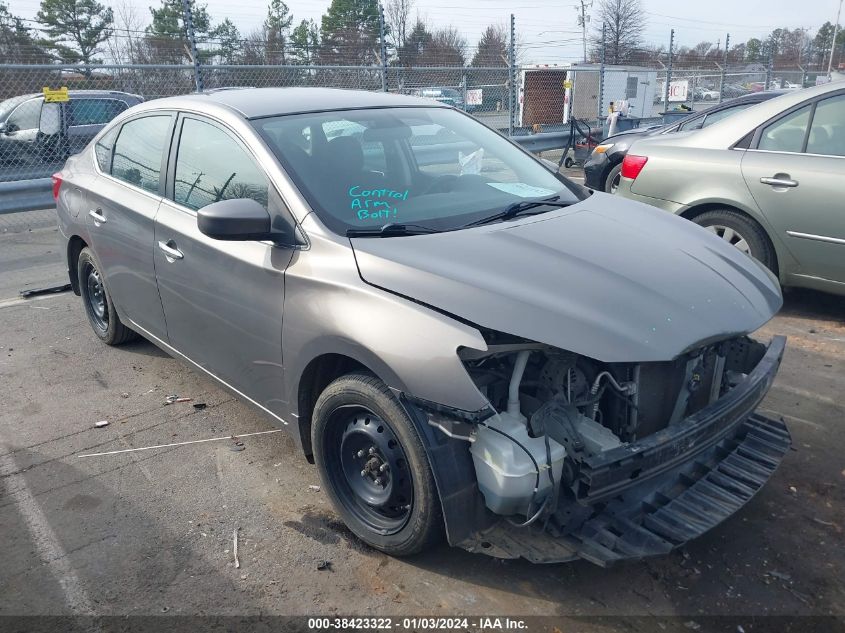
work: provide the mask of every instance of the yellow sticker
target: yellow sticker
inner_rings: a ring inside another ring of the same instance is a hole
[[[573,86],[573,82],[570,80],[566,80],[564,83],[564,88],[567,89],[571,89]]]
[[[65,86],[58,89],[52,89],[48,87],[43,87],[43,93],[45,98],[45,102],[65,102],[69,101],[69,93],[68,88]]]

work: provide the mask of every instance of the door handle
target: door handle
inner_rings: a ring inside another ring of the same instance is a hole
[[[181,260],[184,256],[182,252],[173,246],[169,245],[173,243],[170,241],[168,242],[160,241],[158,243],[158,247],[162,250],[169,261]]]
[[[105,223],[107,221],[100,208],[94,210],[89,210],[89,215],[94,221],[96,226]]]
[[[761,177],[759,182],[775,187],[796,187],[799,185],[798,181],[787,178],[773,177]]]

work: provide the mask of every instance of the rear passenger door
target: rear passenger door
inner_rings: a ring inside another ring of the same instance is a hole
[[[742,173],[757,205],[798,261],[801,274],[845,283],[845,207],[842,182],[845,177],[845,91],[838,94],[816,99],[795,108],[760,128],[742,160]]]
[[[245,144],[229,129],[211,120],[192,115],[180,115],[172,148],[168,176],[167,198],[163,201],[155,226],[155,261],[159,290],[165,313],[170,344],[180,353],[272,414],[279,416],[285,412],[281,340],[284,297],[284,273],[294,251],[268,242],[215,240],[202,234],[197,227],[196,210],[217,201],[232,198],[253,198],[269,210],[274,224],[292,221],[275,189]]]
[[[153,260],[154,220],[163,196],[166,149],[170,142],[175,115],[167,112],[154,112],[130,119],[101,138],[94,147],[100,175],[87,195],[89,204],[86,210],[90,237],[114,305],[127,326],[166,341],[166,326],[157,287]]]

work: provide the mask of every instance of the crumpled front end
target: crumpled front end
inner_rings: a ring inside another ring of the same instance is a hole
[[[460,350],[465,366],[492,406],[485,414],[461,418],[442,410],[428,410],[428,423],[454,438],[467,440],[486,516],[455,545],[499,557],[522,557],[535,562],[559,562],[582,557],[600,565],[664,554],[703,534],[741,508],[767,482],[791,444],[785,424],[754,412],[778,373],[786,339],[777,336],[766,346],[744,336],[700,346],[669,362],[601,363],[576,354],[490,332],[488,351]]]

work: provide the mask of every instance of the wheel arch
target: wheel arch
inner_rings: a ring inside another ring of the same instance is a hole
[[[89,245],[78,235],[74,235],[68,240],[67,251],[67,261],[69,278],[73,292],[78,296],[81,294],[78,275],[78,259],[81,251]]]
[[[730,211],[741,215],[755,224],[761,231],[768,243],[774,256],[774,264],[775,268],[774,273],[779,276],[781,255],[779,249],[772,239],[771,235],[766,226],[762,223],[751,213],[744,209],[732,204],[720,202],[708,202],[692,205],[677,215],[693,222],[699,216],[710,211]]]

